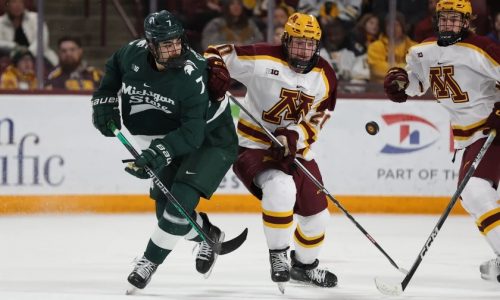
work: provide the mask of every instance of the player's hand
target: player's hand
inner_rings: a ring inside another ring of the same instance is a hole
[[[172,161],[172,157],[169,152],[167,146],[162,139],[155,139],[150,144],[149,148],[145,149],[134,162],[129,164],[125,169],[125,171],[134,176],[142,179],[149,178],[145,169],[145,165],[146,166],[153,170],[158,170],[164,167],[169,165]]]
[[[296,154],[297,148],[298,133],[292,130],[289,130],[285,128],[279,128],[275,130],[274,134],[278,140],[283,146],[280,146],[274,143],[272,144],[270,149],[271,155],[273,159],[279,161],[286,157],[290,156],[290,157],[294,158]]]
[[[384,90],[387,96],[391,101],[400,103],[406,101],[408,96],[405,91],[409,84],[409,80],[407,72],[403,69],[398,67],[393,68],[389,69],[385,77],[384,84]]]
[[[496,102],[493,107],[492,111],[488,117],[485,124],[486,129],[495,129],[497,132],[497,134],[494,141],[495,144],[500,144],[500,102]]]
[[[114,136],[113,132],[107,126],[110,121],[112,121],[118,129],[121,129],[121,122],[120,111],[118,105],[118,98],[114,97],[102,97],[100,98],[92,99],[92,109],[93,107],[92,119],[93,125],[105,136],[110,137]]]
[[[230,75],[223,60],[221,58],[213,56],[208,58],[207,61],[209,67],[208,86],[209,96],[212,101],[220,101],[224,99],[225,94],[229,88],[231,79]]]

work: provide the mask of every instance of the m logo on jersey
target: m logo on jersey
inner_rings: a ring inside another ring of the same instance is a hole
[[[197,69],[196,65],[192,62],[193,61],[187,60],[184,65],[184,70],[185,74],[190,75],[196,69]]]
[[[437,100],[444,99],[452,98],[453,102],[458,103],[468,102],[469,100],[468,93],[462,91],[460,87],[453,77],[454,73],[454,66],[440,66],[438,67],[431,67],[429,73],[429,77],[432,90],[434,95]]]
[[[314,97],[298,91],[282,88],[280,95],[281,100],[276,103],[270,110],[263,112],[262,116],[263,120],[277,125],[281,124],[283,118],[286,120],[293,121],[296,123],[298,123],[301,117],[306,115],[311,108],[312,104],[314,100]]]
[[[415,115],[405,114],[388,114],[386,115],[382,115],[383,120],[387,125],[396,127],[399,134],[397,135],[398,139],[395,143],[387,143],[381,151],[381,153],[392,154],[401,154],[415,152],[429,147],[437,141],[439,137],[439,129],[434,124],[423,118]]]

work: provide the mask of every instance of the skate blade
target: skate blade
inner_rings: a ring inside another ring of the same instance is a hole
[[[278,282],[277,284],[278,288],[283,295],[285,292],[285,282]]]
[[[129,284],[128,288],[126,290],[125,294],[128,295],[132,295],[136,294],[136,293],[138,289],[134,286],[130,284]]]
[[[204,278],[207,279],[209,278],[211,274],[216,262],[219,255],[220,254],[218,254],[214,252],[214,262],[212,264],[211,268],[204,274],[203,275]],[[222,243],[224,241],[225,237],[225,233],[223,232],[221,232],[221,235],[219,241],[220,242]]]
[[[498,276],[495,274],[491,275],[487,274],[481,274],[481,277],[483,280],[495,282],[500,282],[500,273]]]

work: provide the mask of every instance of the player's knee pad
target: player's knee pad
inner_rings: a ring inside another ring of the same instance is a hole
[[[263,208],[270,211],[287,211],[292,210],[296,199],[296,190],[295,183],[292,176],[278,170],[273,169],[267,170],[257,175],[256,183],[262,190],[263,195],[262,202]]]
[[[471,177],[465,187],[461,194],[462,201],[462,205],[467,212],[477,219],[486,213],[494,209],[499,207],[498,202],[497,204],[498,196],[496,190],[492,186],[490,182],[484,179],[476,177]]]
[[[326,209],[316,214],[311,216],[303,216],[297,215],[298,228],[300,228],[300,230],[305,236],[310,237],[316,236],[324,233],[325,229],[330,221],[330,216],[329,211]]]

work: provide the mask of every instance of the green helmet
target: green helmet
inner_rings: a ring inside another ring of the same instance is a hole
[[[183,26],[175,16],[166,10],[162,10],[162,11],[149,14],[144,21],[145,36],[148,43],[148,47],[157,62],[165,66],[166,67],[179,68],[184,65],[188,51],[188,47]],[[178,39],[180,38],[182,47],[180,56],[164,58],[159,48],[159,43],[166,41]]]

